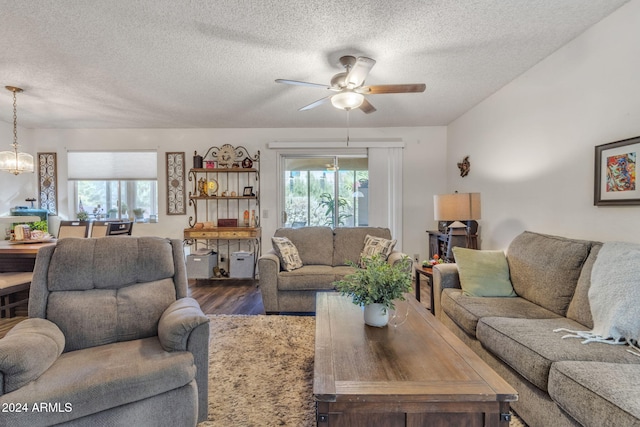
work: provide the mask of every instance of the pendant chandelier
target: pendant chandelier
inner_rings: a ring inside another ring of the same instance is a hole
[[[6,151],[0,152],[0,170],[17,175],[24,172],[34,172],[34,161],[33,156],[27,153],[18,152],[17,131],[17,110],[16,93],[24,91],[20,88],[9,86],[5,86],[5,88],[13,93],[13,135],[14,137],[12,147],[13,145],[13,151]]]

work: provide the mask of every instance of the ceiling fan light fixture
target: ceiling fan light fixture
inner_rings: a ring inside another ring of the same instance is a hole
[[[332,105],[338,109],[349,110],[360,107],[364,101],[364,96],[359,93],[349,91],[345,91],[332,96],[331,101]]]

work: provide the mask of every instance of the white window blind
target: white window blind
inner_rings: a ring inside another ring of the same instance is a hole
[[[157,151],[68,151],[68,180],[157,180]]]

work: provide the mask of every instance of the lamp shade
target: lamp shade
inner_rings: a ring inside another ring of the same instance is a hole
[[[19,174],[25,172],[34,172],[34,161],[33,156],[27,153],[17,152],[17,145],[13,151],[6,151],[0,152],[0,170],[3,171],[15,174]]]
[[[364,96],[358,93],[350,91],[345,91],[334,95],[331,98],[331,102],[333,106],[340,109],[347,110],[360,107],[364,100]]]
[[[434,195],[434,219],[438,221],[477,220],[481,218],[481,204],[480,193],[453,193],[455,194]]]

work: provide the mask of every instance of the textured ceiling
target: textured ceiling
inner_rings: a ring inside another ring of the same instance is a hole
[[[393,94],[368,96],[378,111],[367,116],[358,110],[350,113],[351,127],[446,125],[623,4],[628,0],[408,0],[399,1],[279,0],[201,0],[90,0],[0,0],[0,84],[24,87],[25,92],[18,95],[18,125],[39,128],[155,128],[272,127],[341,127],[346,125],[346,113],[327,104],[301,113],[297,109],[329,94],[325,89],[275,84],[277,78],[326,83],[341,70],[336,64],[342,54],[367,55],[377,61],[367,80],[367,84],[426,83],[427,91],[419,94]],[[0,121],[12,122],[11,92],[1,90]]]

